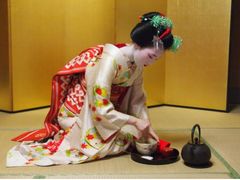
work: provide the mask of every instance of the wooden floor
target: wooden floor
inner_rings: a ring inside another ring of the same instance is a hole
[[[210,111],[182,108],[162,106],[163,107],[150,108],[149,111],[153,127],[158,133],[161,138],[171,142],[171,146],[177,148],[180,152],[184,144],[190,140],[190,134],[192,126],[197,123],[201,125],[203,138],[211,149],[212,155],[211,161],[213,165],[211,167],[198,169],[189,167],[184,164],[182,159],[173,164],[163,165],[146,165],[137,163],[131,160],[129,155],[125,155],[103,159],[98,161],[75,165],[71,165],[44,167],[29,167],[5,168],[6,152],[17,143],[9,141],[11,138],[25,131],[31,130],[43,127],[43,121],[48,111],[48,108],[23,112],[19,113],[11,114],[0,112],[0,143],[1,147],[0,156],[0,178],[240,178],[240,158],[239,154],[240,144],[240,105],[229,113]]]

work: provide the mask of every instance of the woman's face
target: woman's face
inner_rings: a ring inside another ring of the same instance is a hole
[[[152,47],[146,47],[142,48],[139,47],[135,48],[135,49],[133,57],[134,56],[135,63],[140,66],[147,66],[152,64],[153,63],[158,59],[159,59],[164,52],[164,49],[162,48],[156,49],[158,48]]]

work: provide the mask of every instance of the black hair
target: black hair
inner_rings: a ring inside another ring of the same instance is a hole
[[[143,20],[139,23],[133,28],[130,35],[133,42],[137,44],[138,46],[143,47],[151,47],[153,46],[153,42],[152,41],[154,36],[158,34],[160,36],[166,29],[162,28],[160,28],[160,32],[158,33],[158,29],[152,25],[150,19],[148,19],[154,17],[152,16],[160,15],[160,13],[158,12],[150,12],[145,14],[142,16],[142,20],[143,19],[145,18],[149,20]],[[167,49],[171,47],[173,43],[173,37],[172,33],[169,33],[169,34],[164,37],[163,36],[162,42],[163,40],[164,49]]]

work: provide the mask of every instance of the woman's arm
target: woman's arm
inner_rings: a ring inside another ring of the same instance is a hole
[[[132,88],[131,94],[130,96],[129,109],[128,113],[131,115],[135,116],[137,118],[145,121],[148,122],[148,126],[149,128],[143,130],[143,136],[151,135],[154,139],[159,140],[158,136],[157,135],[152,128],[149,116],[148,109],[146,105],[146,96],[143,87],[143,77],[142,72],[134,82]]]
[[[89,105],[94,124],[102,138],[106,140],[113,135],[119,131],[124,124],[131,124],[135,125],[139,129],[146,129],[148,126],[146,122],[141,123],[141,122],[136,120],[136,118],[127,114],[119,112],[120,111],[115,110],[114,106],[110,100],[111,92],[111,88],[113,80],[117,72],[117,66],[116,62],[114,58],[111,54],[103,53],[101,59],[97,62],[95,66],[89,68],[86,73],[87,89],[87,94],[89,102]]]

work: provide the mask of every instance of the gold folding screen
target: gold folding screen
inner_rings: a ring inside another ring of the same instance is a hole
[[[0,99],[1,103],[0,109],[10,111],[15,111],[49,105],[50,101],[51,87],[51,78],[64,64],[85,48],[101,43],[114,42],[114,0],[50,0],[1,0],[0,2],[6,16],[1,16],[1,23],[5,23],[9,27],[8,32],[10,33],[8,38],[9,46],[4,43],[4,50],[1,50],[1,65],[4,64],[5,67],[10,66],[8,72],[8,68],[1,72],[1,83],[0,81],[1,90]],[[3,33],[1,27],[1,36],[5,36],[6,26]],[[10,78],[4,77],[9,73],[12,77]],[[9,51],[10,56],[8,58],[6,51]],[[4,69],[2,65],[0,70]]]
[[[230,26],[231,10],[231,0],[179,0],[168,1],[168,8],[167,15],[173,20],[175,27],[174,32],[182,37],[184,41],[182,49],[177,54],[167,53],[166,59],[165,90],[165,103],[169,104],[194,107],[222,110],[226,110],[227,96],[228,65],[229,55]]]
[[[230,26],[231,0],[173,0],[169,1],[164,0],[55,0],[1,0],[0,5],[0,35],[1,39],[0,46],[0,110],[15,111],[49,105],[51,89],[51,77],[69,60],[85,48],[98,44],[109,42],[130,42],[129,34],[131,29],[137,22],[137,16],[149,11],[160,11],[169,16],[174,22],[173,34],[179,34],[184,40],[183,46],[177,54],[169,52],[154,65],[146,68],[144,73],[145,87],[148,97],[148,105],[169,104],[222,110],[226,109],[227,76]]]
[[[154,11],[158,11],[166,14],[167,8],[167,0],[117,0],[116,3],[116,42],[131,42],[130,37],[130,33],[132,29],[139,20],[138,17],[143,14],[147,12]],[[150,67],[146,67],[144,71],[144,87],[146,91],[147,95],[147,103],[149,106],[163,104],[164,102],[164,94],[165,72],[165,55],[160,60]]]

